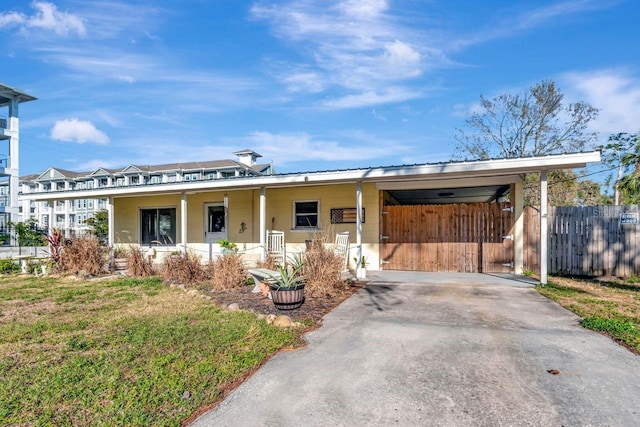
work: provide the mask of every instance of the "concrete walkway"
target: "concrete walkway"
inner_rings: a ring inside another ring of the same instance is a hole
[[[386,425],[503,426],[521,425],[542,426],[637,425],[640,421],[640,358],[603,336],[579,327],[577,317],[540,295],[525,282],[487,275],[391,273],[373,274],[374,281],[326,316],[323,327],[307,335],[308,346],[301,350],[279,354],[267,363],[214,410],[200,417],[194,426],[344,426]],[[557,368],[559,375],[547,373]]]

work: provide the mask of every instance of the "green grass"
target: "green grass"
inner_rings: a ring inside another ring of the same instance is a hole
[[[582,317],[581,325],[586,328],[603,333],[610,336],[640,355],[640,291],[637,286],[615,283],[603,283],[563,278],[556,278],[544,286],[536,286],[539,292]]]
[[[165,286],[156,278],[103,281],[64,281],[10,276],[0,278],[0,420],[0,424],[67,425],[178,425],[202,406],[214,402],[223,389],[257,367],[270,355],[282,348],[300,344],[300,331],[276,329],[248,312],[224,312],[208,301]]]

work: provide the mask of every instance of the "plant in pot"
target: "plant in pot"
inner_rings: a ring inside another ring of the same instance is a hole
[[[302,264],[292,265],[289,269],[282,266],[278,266],[278,274],[271,276],[272,280],[268,281],[271,292],[272,300],[276,308],[282,310],[290,310],[299,308],[304,302],[304,277],[301,273],[302,269]]]
[[[237,244],[227,239],[221,239],[217,241],[218,245],[222,248],[222,253],[225,254],[230,254],[237,253]]]
[[[356,263],[356,278],[358,279],[362,279],[366,278],[366,267],[368,263],[367,260],[366,256],[362,255],[360,259],[356,257],[353,258],[355,263]]]
[[[113,250],[113,267],[115,271],[119,272],[123,272],[127,270],[129,261],[128,256],[127,250],[123,247],[119,246],[115,246]]]

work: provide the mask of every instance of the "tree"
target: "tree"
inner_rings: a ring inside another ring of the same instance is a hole
[[[17,236],[18,246],[44,246],[45,244],[43,239],[44,235],[37,227],[37,221],[33,219],[26,223],[24,222],[12,223],[10,221],[8,225],[14,228]]]
[[[606,204],[611,204],[607,197],[602,195],[600,184],[590,180],[579,180],[579,176],[576,172],[569,170],[556,170],[548,172],[548,200],[550,205],[555,206],[590,206]],[[525,181],[523,192],[524,204],[528,206],[540,206],[540,174],[527,174]]]
[[[614,190],[614,204],[618,206],[621,202],[625,204],[636,204],[640,202],[640,135],[636,134],[620,133],[608,136],[608,144],[599,147],[602,151],[602,158],[604,163],[609,166],[616,169],[616,178],[613,186]]]
[[[470,157],[474,159],[509,158],[555,154],[580,151],[589,143],[595,141],[597,134],[587,131],[588,124],[597,117],[599,111],[583,101],[565,106],[563,102],[564,95],[555,85],[554,81],[542,81],[522,94],[505,93],[491,99],[482,96],[480,101],[481,111],[471,114],[465,121],[467,129],[457,129],[456,139],[457,143],[453,158],[462,159]]]
[[[84,222],[91,228],[90,232],[100,240],[106,239],[108,236],[108,210],[100,210],[92,217],[87,218]]]

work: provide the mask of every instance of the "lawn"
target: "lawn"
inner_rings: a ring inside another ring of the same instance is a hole
[[[179,425],[200,408],[212,404],[232,384],[240,380],[280,349],[301,345],[301,329],[277,329],[247,311],[229,312],[220,309],[210,301],[195,295],[164,285],[159,278],[103,280],[79,280],[14,276],[1,276],[0,285],[0,425]]]
[[[550,279],[549,284],[545,286],[537,285],[537,290],[542,294],[556,301],[561,305],[582,317],[581,326],[606,334],[636,353],[640,355],[640,285],[618,281],[604,281],[582,280],[556,277]]]

